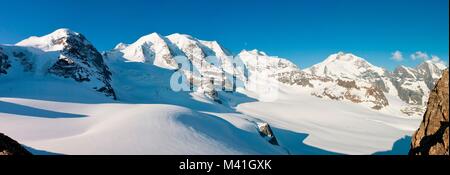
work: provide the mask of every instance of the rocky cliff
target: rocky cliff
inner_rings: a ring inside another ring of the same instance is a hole
[[[419,128],[413,136],[411,146],[410,155],[449,155],[449,87],[449,73],[447,68],[444,72],[441,78],[437,83],[435,87],[431,92],[428,100],[427,109],[422,122]]]

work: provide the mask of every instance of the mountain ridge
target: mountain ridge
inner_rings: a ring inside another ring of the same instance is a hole
[[[423,105],[426,101],[428,92],[437,80],[443,66],[431,61],[426,61],[420,64],[415,68],[400,66],[391,72],[384,68],[375,66],[366,60],[351,53],[338,52],[329,56],[321,62],[303,70],[287,59],[267,55],[264,51],[255,50],[243,50],[236,55],[232,54],[216,41],[209,41],[201,40],[189,35],[177,33],[165,36],[154,32],[141,37],[131,44],[118,43],[113,49],[99,53],[95,48],[82,34],[66,29],[59,29],[47,35],[40,37],[30,37],[16,44],[15,47],[29,47],[39,49],[45,52],[60,52],[60,56],[52,67],[48,69],[50,73],[60,76],[73,79],[80,82],[90,81],[93,75],[103,86],[95,86],[94,89],[116,98],[111,82],[112,73],[109,71],[108,62],[115,60],[139,62],[165,69],[174,70],[179,69],[175,56],[186,56],[193,68],[192,70],[181,70],[192,86],[218,100],[220,95],[214,88],[221,85],[229,89],[237,89],[231,87],[234,83],[243,88],[249,87],[261,79],[272,78],[284,84],[310,88],[310,94],[322,98],[327,98],[340,101],[344,100],[356,103],[366,104],[374,109],[379,110],[389,105],[388,96],[396,96],[407,104],[400,109],[407,115],[420,114],[423,110]],[[10,65],[8,55],[3,54],[0,61],[0,73],[5,74]],[[235,69],[233,55],[245,66],[243,70]]]

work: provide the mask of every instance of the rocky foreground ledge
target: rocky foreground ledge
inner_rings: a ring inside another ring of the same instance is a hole
[[[24,148],[16,141],[5,135],[1,133],[0,134],[0,156],[3,155],[31,155],[31,153],[29,152]]]
[[[427,106],[427,110],[424,115],[423,120],[419,128],[413,136],[412,140],[411,149],[409,153],[411,155],[449,155],[449,87],[449,72],[447,68],[444,72],[441,78],[437,83],[437,84],[430,94]]]

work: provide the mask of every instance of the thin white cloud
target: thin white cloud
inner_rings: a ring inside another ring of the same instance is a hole
[[[427,53],[419,51],[417,51],[413,54],[411,54],[411,58],[414,60],[419,59],[425,60],[429,60],[429,57]]]
[[[439,58],[439,57],[435,55],[431,55],[431,59],[430,60],[434,63],[439,63],[445,65],[447,65],[445,61],[441,60],[441,58]]]
[[[427,61],[434,63],[438,63],[443,65],[447,65],[447,63],[439,57],[435,55],[428,55],[427,53],[420,51],[416,51],[416,52],[410,55],[410,56],[412,60]]]
[[[432,54],[431,59],[433,62],[439,62],[440,60],[441,59],[437,56],[433,55]]]
[[[402,61],[403,59],[403,57],[402,52],[401,52],[398,50],[397,50],[390,55],[392,55],[391,58],[396,61]]]

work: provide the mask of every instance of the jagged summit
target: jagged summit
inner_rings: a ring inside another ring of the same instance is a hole
[[[416,66],[416,70],[417,69],[419,73],[425,74],[427,73],[431,75],[434,79],[436,79],[440,78],[442,71],[447,67],[443,63],[434,61],[432,60],[427,60],[423,62]]]
[[[423,64],[431,64],[435,66],[439,69],[445,69],[447,68],[447,64],[446,66],[445,63],[440,61],[431,59],[432,60],[427,60],[422,63]]]
[[[405,78],[411,78],[416,79],[416,77],[417,71],[415,69],[401,65],[402,66],[399,66],[395,69],[393,73],[395,74],[393,75],[399,76]]]
[[[107,56],[113,58],[117,58],[132,62],[139,62],[151,64],[162,68],[175,69],[179,66],[175,63],[174,57],[179,56],[185,56],[191,60],[195,60],[196,67],[200,67],[203,65],[202,60],[206,62],[205,58],[209,56],[214,56],[218,58],[221,63],[230,65],[231,61],[227,59],[232,54],[216,41],[212,41],[200,40],[189,35],[177,33],[172,34],[167,36],[163,36],[157,33],[152,33],[141,37],[133,43],[128,45],[119,43],[113,50],[106,53]]]

